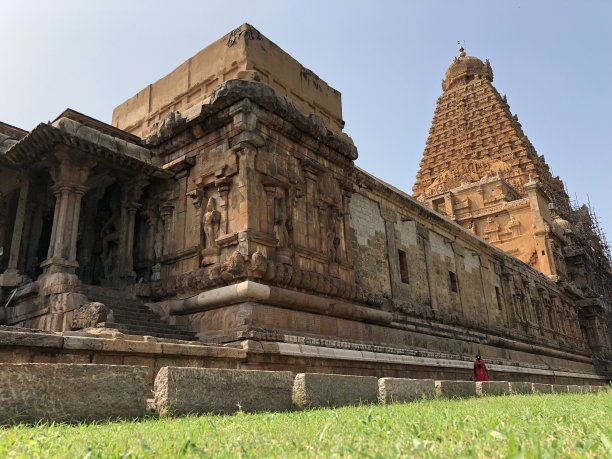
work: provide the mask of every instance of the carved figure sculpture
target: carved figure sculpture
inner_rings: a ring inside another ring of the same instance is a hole
[[[208,247],[216,247],[216,242],[215,242],[219,232],[221,215],[219,211],[216,210],[215,205],[216,203],[214,198],[210,197],[207,203],[206,212],[203,214],[202,223]]]
[[[328,249],[331,262],[338,262],[338,249],[340,242],[340,240],[337,234],[337,220],[339,217],[337,210],[333,209],[330,209],[329,214],[329,220],[327,238]]]
[[[119,241],[120,236],[119,229],[120,213],[117,205],[114,201],[110,201],[110,216],[103,226],[100,233],[102,240],[102,260],[105,278],[109,279],[114,269]]]
[[[277,246],[283,248],[288,247],[289,243],[289,236],[287,226],[287,218],[285,206],[285,200],[281,197],[276,197],[275,200],[275,209],[274,232],[275,236],[277,240]]]

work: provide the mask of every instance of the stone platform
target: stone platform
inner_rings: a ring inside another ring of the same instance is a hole
[[[324,339],[254,330],[237,332],[235,341],[227,344],[195,342],[123,334],[114,330],[97,328],[74,332],[50,332],[14,327],[0,326],[0,363],[87,363],[121,365],[138,365],[147,367],[147,382],[151,386],[160,368],[166,366],[278,371],[289,371],[293,373],[321,373],[419,379],[469,380],[472,375],[471,354],[431,351],[398,346],[383,346],[338,339]],[[526,381],[545,384],[596,385],[606,384],[605,378],[585,369],[572,370],[515,361],[499,357],[488,360],[488,367],[493,378],[498,381]]]
[[[152,388],[155,376],[161,368],[167,366],[194,367],[238,368],[247,355],[246,350],[218,345],[208,345],[198,342],[165,339],[146,336],[127,335],[108,329],[91,329],[87,331],[69,332],[50,332],[14,327],[0,326],[0,363],[61,363],[141,366],[146,368],[146,382]]]

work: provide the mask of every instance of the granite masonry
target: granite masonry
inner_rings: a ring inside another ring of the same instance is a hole
[[[582,240],[596,240],[578,231],[558,180],[550,177],[543,159],[535,153],[492,85],[490,64],[461,55],[449,70],[412,198],[355,166],[358,150],[345,132],[340,94],[249,25],[245,23],[114,109],[111,126],[70,109],[28,132],[0,122],[0,324],[0,363],[71,361],[146,366],[149,386],[161,367],[185,366],[464,381],[471,377],[473,355],[482,353],[495,380],[602,386],[611,375],[610,305],[605,282],[609,266],[596,249],[584,255]],[[466,90],[465,110],[475,105],[487,122],[468,135],[476,145],[494,153],[491,136],[508,137],[501,151],[515,159],[488,159],[482,150],[460,164],[472,172],[466,184],[444,171],[443,156],[455,157],[452,119],[465,115],[456,100]]]

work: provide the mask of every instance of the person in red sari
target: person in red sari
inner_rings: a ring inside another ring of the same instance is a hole
[[[474,377],[475,381],[488,381],[489,377],[488,372],[485,361],[481,357],[479,353],[473,363]]]

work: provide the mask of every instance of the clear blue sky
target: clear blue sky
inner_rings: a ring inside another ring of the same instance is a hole
[[[464,1],[254,0],[195,1],[119,0],[89,1],[73,0],[0,0],[0,120],[27,129],[54,118],[67,106],[109,123],[113,107],[169,72],[200,49],[247,21],[342,93],[346,131],[354,140],[360,153],[358,165],[404,191],[411,191],[445,70],[457,53],[457,40],[465,41],[468,54],[490,59],[495,74],[494,85],[504,94],[539,153],[544,155],[553,172],[564,180],[571,194],[586,202],[587,194],[612,240],[612,202],[610,195],[612,176],[612,0]]]

